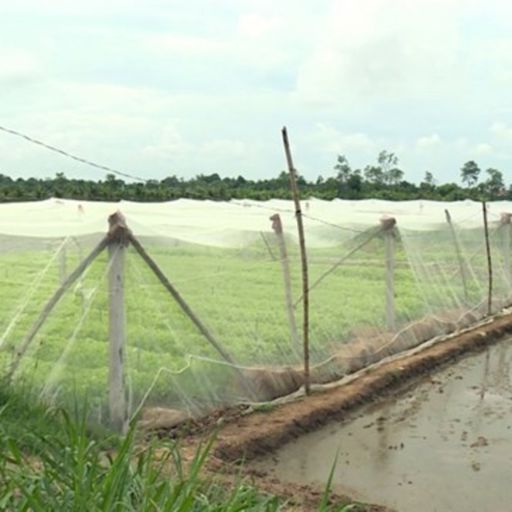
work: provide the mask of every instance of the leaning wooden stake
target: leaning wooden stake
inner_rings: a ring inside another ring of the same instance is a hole
[[[264,233],[260,231],[260,235],[266,247],[270,257],[274,262],[277,259],[273,252],[271,247]]]
[[[489,238],[488,224],[487,213],[487,206],[485,200],[482,204],[483,213],[484,229],[485,241],[487,258],[488,268],[488,289],[487,312],[490,316],[492,312],[492,304],[493,282],[493,274],[491,254]]]
[[[500,225],[502,233],[502,247],[504,267],[504,272],[507,283],[509,290],[512,285],[511,251],[512,251],[511,243],[512,213],[501,213],[500,221]]]
[[[468,299],[468,290],[466,272],[464,261],[457,234],[453,225],[449,211],[445,208],[445,214],[447,222],[449,226],[455,249],[460,271],[463,287],[465,301],[469,300]]]
[[[82,274],[94,260],[107,246],[109,242],[109,238],[107,234],[91,252],[76,268],[65,280],[48,301],[17,350],[7,376],[8,380],[11,379],[18,367],[22,357],[28,349],[33,340],[53,309],[57,304],[67,290]]]
[[[295,206],[295,212],[298,230],[301,257],[302,273],[303,317],[303,340],[304,362],[304,379],[306,396],[310,394],[309,332],[309,318],[308,269],[304,230],[302,213],[301,209],[299,191],[297,181],[297,173],[293,163],[286,127],[282,128],[282,136],[286,157],[290,179],[290,186]]]
[[[128,236],[130,242],[135,249],[166,289],[176,301],[181,308],[211,345],[216,349],[226,362],[230,364],[241,380],[242,385],[249,398],[253,399],[255,395],[250,385],[246,376],[238,366],[235,361],[208,329],[194,312],[161,270],[157,264],[146,251],[136,237],[130,232]]]
[[[110,345],[109,356],[109,415],[111,428],[117,432],[125,434],[127,430],[129,415],[125,385],[124,356],[126,341],[125,298],[124,294],[125,284],[124,268],[126,248],[129,242],[128,237],[128,229],[121,213],[117,212],[109,217],[110,228],[109,233],[109,244],[108,248],[110,261],[109,266],[108,284],[109,288],[109,341]]]
[[[137,238],[130,233],[129,238],[132,245],[145,262],[150,268],[162,284],[176,301],[183,311],[192,321],[201,333],[228,363],[235,365],[235,362],[232,358],[206,327],[167,278],[156,263],[146,251]]]
[[[395,235],[394,228],[396,224],[396,219],[392,217],[384,217],[381,219],[381,223],[384,234],[385,248],[386,268],[386,318],[388,328],[392,331],[396,331],[395,307],[394,288],[395,255]]]
[[[290,331],[291,340],[294,347],[299,346],[299,337],[297,329],[294,309],[292,296],[291,279],[289,262],[285,240],[283,232],[282,222],[279,214],[275,214],[270,217],[272,224],[272,228],[276,235],[280,252],[280,259],[284,283],[285,297],[285,301]]]

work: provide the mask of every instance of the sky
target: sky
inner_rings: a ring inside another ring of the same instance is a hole
[[[512,163],[512,3],[508,1],[442,0],[147,0],[0,0],[0,126],[17,130],[82,157],[150,180],[172,175],[187,178],[201,173],[257,179],[276,176],[285,166],[280,129],[287,125],[296,167],[307,179],[332,176],[337,155],[344,154],[354,168],[374,162],[382,149],[396,153],[407,180],[419,182],[429,170],[439,182],[460,181],[460,167],[472,158],[484,169],[494,166],[507,176]],[[62,171],[69,177],[104,179],[105,173],[49,152],[0,131],[0,174],[46,177]]]

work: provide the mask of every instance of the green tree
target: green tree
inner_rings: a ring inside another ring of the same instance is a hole
[[[352,170],[347,159],[344,155],[338,155],[336,164],[333,168],[337,171],[337,179],[342,183],[347,183],[351,175]]]
[[[477,183],[481,170],[475,161],[471,160],[466,162],[461,169],[461,179],[462,183],[466,185],[469,188],[473,186]]]
[[[393,167],[386,172],[385,175],[386,182],[391,185],[398,185],[403,179],[404,175],[403,171],[396,167]]]
[[[379,185],[383,185],[385,181],[385,177],[382,168],[379,166],[371,165],[367,165],[364,170],[364,176],[367,181],[372,184]]]
[[[382,171],[383,183],[390,185],[396,185],[403,180],[404,174],[398,167],[398,157],[394,153],[383,150],[379,153],[377,160],[380,167]]]
[[[357,170],[352,173],[347,183],[348,193],[348,198],[354,199],[360,196],[362,190],[363,184],[363,180],[360,172],[361,171]]]
[[[422,183],[423,185],[423,183],[429,187],[435,187],[436,183],[436,180],[431,172],[427,171],[426,172]]]
[[[497,196],[504,193],[505,189],[505,185],[503,175],[503,173],[496,169],[492,168],[488,168],[486,171],[489,177],[484,183],[485,189],[491,196]]]

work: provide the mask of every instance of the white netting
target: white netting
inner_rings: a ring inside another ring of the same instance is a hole
[[[50,298],[107,233],[107,217],[118,209],[125,215],[128,226],[182,299],[177,301],[131,245],[122,250],[125,323],[123,365],[125,385],[122,397],[130,414],[153,407],[164,407],[192,415],[241,402],[265,401],[295,391],[304,383],[302,335],[303,325],[301,269],[293,205],[287,201],[235,201],[224,203],[184,200],[158,204],[78,202],[54,199],[40,202],[0,205],[0,281],[2,297],[0,308],[0,359],[4,373],[19,383],[29,381],[41,398],[56,403],[87,402],[96,420],[109,423],[109,375],[111,363],[109,320],[112,296],[108,286],[113,262],[105,249],[69,287],[53,309],[46,311]],[[406,349],[433,337],[463,328],[487,315],[489,278],[481,204],[467,201],[457,203],[318,200],[303,201],[309,273],[311,381],[325,383],[397,351]],[[489,205],[489,233],[493,274],[492,313],[512,301],[510,254],[511,225],[502,213],[512,211],[512,203],[496,202]],[[45,318],[33,339],[31,333],[41,315]]]

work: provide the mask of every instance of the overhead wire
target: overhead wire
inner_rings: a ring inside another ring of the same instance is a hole
[[[44,148],[57,153],[63,156],[74,160],[84,164],[110,173],[137,181],[146,183],[150,180],[122,171],[121,171],[106,165],[99,164],[85,158],[77,156],[64,150],[32,137],[18,131],[0,125],[0,131],[7,133],[26,140],[31,143],[38,145]]]

